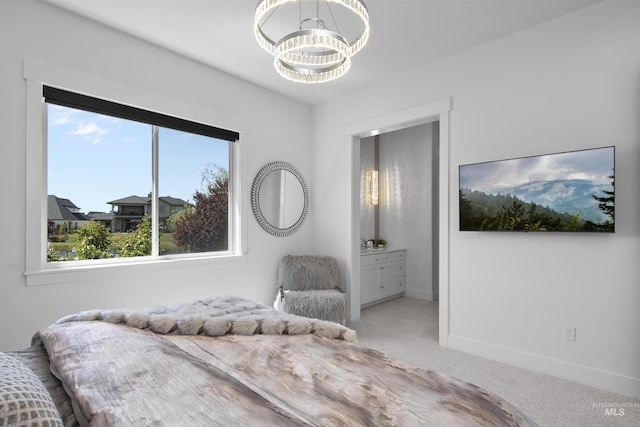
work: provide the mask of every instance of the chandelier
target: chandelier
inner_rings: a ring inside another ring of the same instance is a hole
[[[364,0],[260,0],[255,10],[254,23],[255,36],[260,46],[273,55],[275,68],[280,75],[292,81],[306,83],[320,83],[329,81],[342,77],[351,67],[351,57],[364,48],[369,36],[369,21],[368,10]],[[349,28],[342,28],[346,32],[341,32],[338,22],[342,25],[347,22]],[[292,23],[297,21],[297,30],[291,31]],[[298,8],[292,7],[297,2]],[[347,34],[347,29],[354,34]]]

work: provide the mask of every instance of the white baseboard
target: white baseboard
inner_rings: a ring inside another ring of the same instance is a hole
[[[434,296],[430,291],[407,289],[405,292],[405,296],[407,297],[425,300],[431,301],[435,301]]]
[[[533,371],[553,376],[586,385],[606,390],[636,398],[640,398],[640,379],[626,376],[602,370],[575,364],[530,353],[485,343],[458,336],[449,335],[448,340],[449,348]]]

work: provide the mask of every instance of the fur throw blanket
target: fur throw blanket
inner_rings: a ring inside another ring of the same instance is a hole
[[[62,324],[70,322],[97,321],[124,325],[138,329],[146,329],[158,334],[181,335],[197,335],[210,336],[263,334],[268,335],[291,335],[312,334],[326,338],[355,342],[357,338],[355,331],[337,323],[288,314],[262,304],[232,296],[225,297],[213,297],[192,302],[179,304],[171,307],[157,306],[143,311],[123,310],[90,310],[63,317],[55,323]]]

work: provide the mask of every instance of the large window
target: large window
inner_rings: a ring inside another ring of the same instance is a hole
[[[233,189],[233,145],[240,137],[236,132],[49,87],[42,86],[47,115],[46,128],[47,247],[45,247],[47,264],[66,264],[75,261],[119,259],[137,257],[163,257],[199,253],[225,254],[233,252],[233,233],[234,205],[230,196]]]

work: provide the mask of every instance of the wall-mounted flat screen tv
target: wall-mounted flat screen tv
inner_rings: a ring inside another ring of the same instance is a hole
[[[511,159],[464,165],[459,166],[459,197],[460,231],[592,232],[614,233],[614,194],[615,146],[605,147]]]

